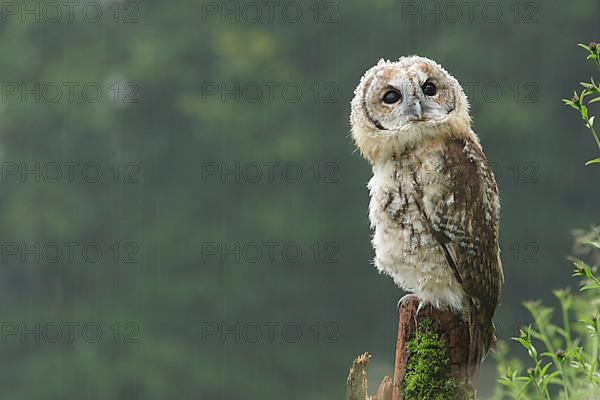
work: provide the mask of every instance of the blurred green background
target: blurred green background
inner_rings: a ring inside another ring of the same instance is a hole
[[[367,217],[369,165],[355,152],[349,136],[349,103],[361,74],[378,60],[416,53],[439,61],[463,84],[470,98],[475,129],[496,172],[502,196],[501,240],[506,282],[496,322],[502,340],[515,335],[516,327],[529,321],[520,303],[529,298],[551,298],[551,289],[572,284],[567,256],[571,245],[570,230],[598,223],[598,167],[583,168],[583,162],[596,156],[591,138],[576,114],[559,101],[595,71],[576,44],[600,38],[598,1],[449,2],[417,1],[200,2],[173,0],[134,2],[3,2],[0,26],[0,69],[2,97],[0,104],[0,234],[2,238],[0,378],[3,399],[291,399],[314,400],[344,398],[346,372],[356,355],[368,350],[374,356],[370,368],[371,387],[393,368],[397,300],[404,294],[371,266],[372,251]],[[482,370],[480,393],[490,394],[495,383],[494,362],[488,358]]]

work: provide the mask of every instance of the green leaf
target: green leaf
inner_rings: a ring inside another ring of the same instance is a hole
[[[587,121],[588,119],[588,108],[584,105],[582,105],[581,108],[581,114],[583,119]]]
[[[590,47],[584,44],[576,44],[580,47],[583,48],[588,51],[591,52],[591,51]]]
[[[585,165],[588,166],[586,165],[596,164],[600,163],[600,156],[599,158],[593,159],[586,162]]]
[[[598,241],[585,241],[584,244],[593,246],[594,247],[598,249],[600,249],[600,242]],[[595,160],[600,160],[600,158],[598,159]]]
[[[573,101],[565,99],[562,99],[563,103],[564,101],[565,105],[567,105],[573,108],[574,109],[579,110],[579,108]]]

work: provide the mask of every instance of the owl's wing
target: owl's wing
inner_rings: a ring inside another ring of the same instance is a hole
[[[503,277],[498,244],[499,202],[497,185],[486,158],[478,143],[465,139],[452,139],[447,141],[444,153],[444,162],[439,167],[440,171],[431,174],[425,173],[422,184],[422,211],[429,222],[432,234],[440,245],[450,266],[463,289],[479,312],[479,317],[490,324],[495,309],[498,304]]]

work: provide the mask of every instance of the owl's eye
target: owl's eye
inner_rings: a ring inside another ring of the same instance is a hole
[[[422,87],[423,93],[428,96],[433,96],[437,93],[437,89],[435,85],[431,82],[426,82]]]
[[[387,104],[392,104],[398,102],[401,98],[401,94],[397,91],[393,90],[389,90],[391,91],[386,92],[383,97],[383,102]]]

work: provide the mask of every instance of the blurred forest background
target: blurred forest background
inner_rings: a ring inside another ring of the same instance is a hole
[[[2,398],[18,400],[152,399],[282,399],[318,400],[344,398],[346,372],[356,354],[371,351],[370,379],[392,373],[398,299],[404,294],[371,266],[372,251],[367,217],[369,166],[354,150],[349,135],[349,102],[362,73],[379,59],[418,53],[439,61],[463,84],[471,101],[474,127],[495,170],[502,195],[501,240],[506,282],[496,321],[501,339],[510,339],[529,318],[520,303],[531,298],[550,299],[552,289],[572,284],[570,262],[571,230],[598,224],[599,166],[583,167],[584,162],[598,155],[577,114],[562,104],[581,79],[596,72],[576,43],[600,39],[599,2],[591,0],[451,3],[427,1],[192,2],[182,1],[106,2],[2,2],[0,29],[0,157],[1,161],[0,224],[2,267],[0,271],[1,373]],[[491,394],[496,377],[491,357],[482,370],[481,393]]]

